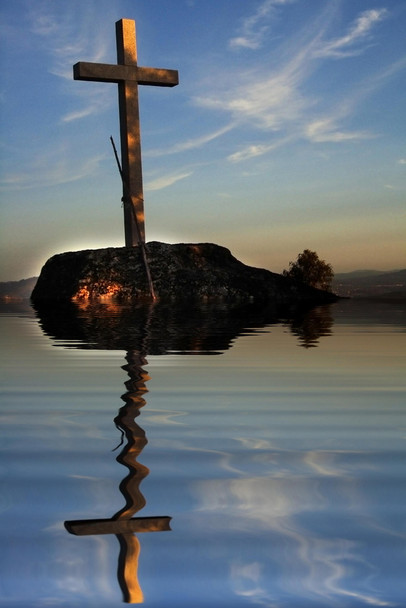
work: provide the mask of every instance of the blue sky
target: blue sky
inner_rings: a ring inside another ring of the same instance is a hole
[[[115,22],[121,18],[136,20],[139,65],[179,69],[180,85],[174,88],[140,86],[140,103],[147,240],[174,242],[214,242],[227,247],[243,262],[280,272],[305,248],[315,250],[339,272],[362,268],[388,269],[405,267],[406,105],[406,1],[400,0],[116,0],[14,0],[1,5],[1,218],[1,280],[16,280],[36,275],[47,258],[62,251],[124,245],[120,182],[109,138],[119,141],[116,84],[73,81],[72,65],[79,61],[116,63]]]

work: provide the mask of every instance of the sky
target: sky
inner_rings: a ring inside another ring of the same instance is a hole
[[[79,61],[116,64],[115,22],[122,18],[136,20],[138,65],[179,70],[179,86],[172,88],[139,86],[147,241],[180,242],[213,242],[226,247],[243,263],[280,272],[306,248],[315,251],[338,272],[366,269],[390,270],[406,267],[405,227],[406,175],[406,0],[68,0],[15,0],[1,3],[0,93],[1,205],[0,282],[37,276],[46,260],[54,254],[83,249],[124,245],[121,183],[109,136],[119,143],[117,84],[73,81],[72,66]]]

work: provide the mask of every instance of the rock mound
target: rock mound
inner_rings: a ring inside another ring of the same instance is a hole
[[[247,266],[235,258],[228,249],[211,243],[189,244],[168,244],[157,242],[151,242],[145,245],[156,296],[160,299],[210,299],[219,298],[237,301],[252,301],[271,302],[275,304],[314,304],[331,302],[337,299],[333,294],[314,289],[267,270]],[[63,253],[51,257],[43,267],[31,297],[33,302],[70,301],[116,299],[120,301],[140,301],[151,297],[140,247],[129,248],[121,247]]]

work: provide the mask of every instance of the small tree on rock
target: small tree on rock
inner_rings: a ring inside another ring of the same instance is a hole
[[[316,252],[305,249],[302,253],[298,255],[297,260],[289,263],[289,270],[284,270],[282,275],[292,279],[320,289],[330,291],[334,274],[332,266],[323,260],[320,260]]]

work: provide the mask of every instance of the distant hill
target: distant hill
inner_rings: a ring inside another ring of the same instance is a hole
[[[345,280],[348,279],[362,277],[362,278],[385,274],[386,271],[373,270],[367,269],[360,269],[362,270],[357,270],[345,273],[337,273],[334,277]],[[393,270],[392,272],[397,272],[397,270]]]
[[[33,289],[37,281],[37,277],[30,277],[32,278],[25,279],[18,281],[0,282],[0,300],[21,299],[29,299],[31,295]]]
[[[335,275],[332,286],[333,291],[339,295],[355,298],[374,298],[397,299],[406,299],[406,269],[385,272],[369,270],[346,273],[342,273]]]

